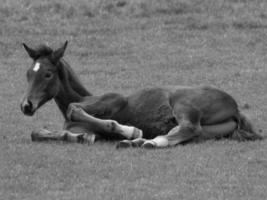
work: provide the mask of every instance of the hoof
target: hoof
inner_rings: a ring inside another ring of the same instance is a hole
[[[32,131],[31,135],[31,139],[33,142],[38,141],[38,137],[36,132],[34,131]]]
[[[152,141],[147,141],[140,147],[147,149],[152,149],[156,148],[156,143]]]
[[[132,147],[132,142],[129,140],[123,140],[119,142],[116,146],[117,149],[123,148],[127,148]]]
[[[135,147],[140,147],[145,143],[146,139],[142,138],[138,138],[132,141],[132,146]]]
[[[80,143],[85,143],[89,145],[94,144],[96,139],[96,135],[94,134],[90,134],[84,133],[86,134],[82,134],[81,137]]]
[[[134,129],[133,134],[131,139],[133,139],[142,138],[143,136],[143,131],[140,129],[134,127]]]
[[[47,141],[47,138],[45,136],[50,133],[48,130],[44,129],[41,129],[37,130],[33,130],[31,134],[31,139],[33,142],[38,141]]]

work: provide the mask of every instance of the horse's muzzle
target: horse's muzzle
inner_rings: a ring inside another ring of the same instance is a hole
[[[34,112],[35,114],[35,109],[32,102],[30,101],[26,98],[21,102],[21,110],[23,113],[24,114],[28,116],[33,116]]]

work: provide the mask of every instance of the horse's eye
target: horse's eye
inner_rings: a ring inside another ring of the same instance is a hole
[[[48,79],[52,78],[53,75],[52,72],[46,72],[45,74],[45,78]]]

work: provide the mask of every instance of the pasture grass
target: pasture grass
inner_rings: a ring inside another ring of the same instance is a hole
[[[22,47],[21,42],[34,46],[45,42],[55,48],[66,40],[70,41],[65,58],[78,74],[82,81],[93,94],[101,94],[112,91],[127,94],[145,87],[181,85],[214,85],[228,92],[236,98],[243,112],[249,116],[261,134],[266,136],[267,91],[266,86],[267,75],[266,66],[267,35],[266,31],[267,3],[262,0],[249,1],[243,0],[206,0],[200,1],[170,0],[166,1],[152,0],[96,0],[92,1],[80,0],[55,1],[49,0],[37,1],[29,0],[4,0],[0,6],[0,62],[1,66],[0,81],[1,122],[0,145],[0,199],[153,199],[267,199],[267,149],[266,140],[254,142],[240,142],[226,140],[212,141],[166,149],[154,150],[133,149],[115,150],[115,142],[97,143],[91,146],[61,143],[31,143],[30,138],[31,130],[45,126],[52,130],[62,128],[63,118],[53,102],[48,103],[32,118],[23,116],[19,108],[19,102],[27,86],[25,76],[26,69],[30,67],[31,61]]]

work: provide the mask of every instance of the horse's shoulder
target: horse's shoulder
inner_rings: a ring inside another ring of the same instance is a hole
[[[88,96],[84,98],[82,102],[80,102],[80,103],[85,111],[90,114],[94,114],[96,116],[100,118],[110,118],[116,113],[122,109],[127,105],[127,98],[120,94],[116,93],[106,93],[106,94],[95,96]]]
[[[121,94],[117,93],[107,93],[100,96],[98,96],[98,99],[97,104],[101,104],[103,105],[110,110],[112,110],[112,113],[116,112],[120,110],[127,105],[128,102],[126,97]]]

